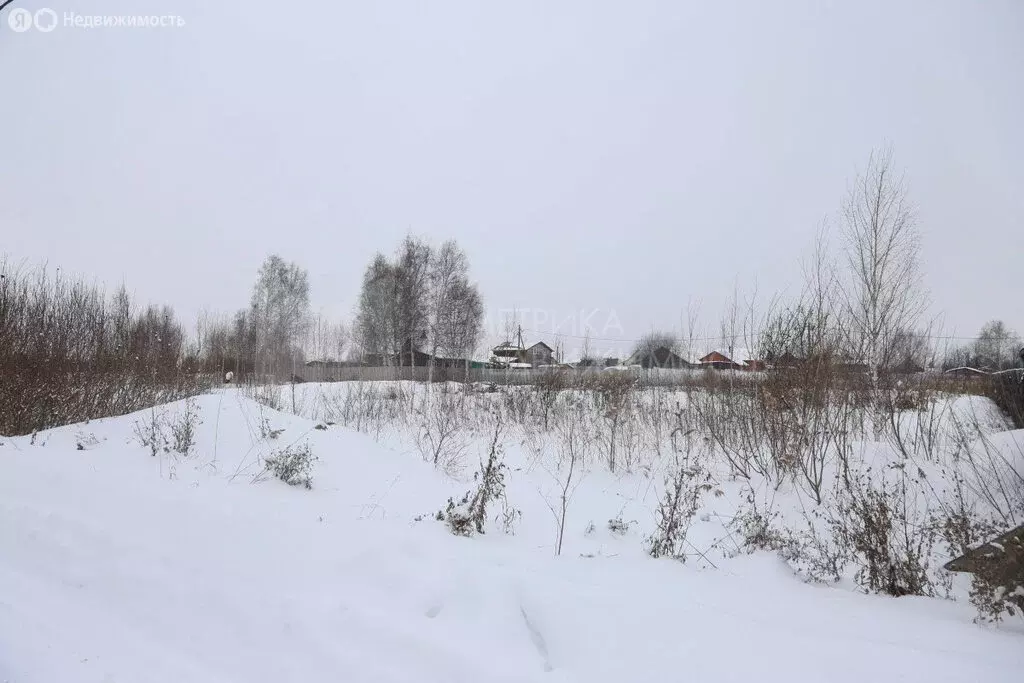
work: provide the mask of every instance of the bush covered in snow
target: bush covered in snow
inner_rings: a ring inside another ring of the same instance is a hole
[[[274,451],[264,459],[265,470],[290,486],[302,486],[307,489],[312,489],[312,475],[314,464],[318,459],[313,453],[308,443],[304,443],[300,446],[293,445]]]
[[[481,470],[474,475],[474,479],[477,483],[475,490],[469,491],[457,502],[454,498],[450,498],[444,510],[439,511],[435,517],[440,521],[444,521],[453,534],[463,536],[484,533],[489,510],[498,502],[504,503],[505,507],[499,517],[506,532],[510,532],[519,514],[518,510],[508,507],[505,495],[505,477],[508,469],[502,459],[502,448],[500,442],[502,432],[500,421],[494,431],[487,460],[482,466]]]

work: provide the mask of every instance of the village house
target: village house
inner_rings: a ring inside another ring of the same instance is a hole
[[[360,365],[375,367],[406,367],[410,366],[421,367],[433,366],[439,368],[450,368],[479,367],[480,363],[461,358],[453,358],[435,357],[414,347],[409,339],[405,341],[399,354],[367,354],[362,357]]]
[[[521,366],[526,364],[526,349],[520,344],[514,344],[511,342],[504,342],[492,348],[491,357],[491,365],[498,367],[506,367]]]
[[[554,349],[542,341],[536,343],[529,347],[525,347],[521,343],[504,342],[494,347],[491,352],[491,359],[490,364],[494,367],[517,369],[533,368],[555,364]]]
[[[754,371],[764,370],[766,366],[765,361],[754,359],[748,350],[740,348],[734,348],[730,350],[713,350],[698,360],[700,367],[710,369],[724,369]]]
[[[666,346],[661,346],[653,348],[646,348],[635,351],[626,361],[625,366],[639,366],[646,369],[657,368],[682,369],[692,367],[690,363],[677,353]]]
[[[525,350],[525,361],[534,367],[545,365],[550,365],[554,363],[554,350],[544,342],[540,341]]]

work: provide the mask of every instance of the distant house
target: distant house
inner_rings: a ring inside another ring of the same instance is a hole
[[[506,341],[492,348],[490,364],[494,367],[502,368],[526,363],[526,349],[521,345]]]
[[[747,349],[735,348],[731,350],[713,350],[698,360],[700,367],[714,369],[725,369],[755,371],[764,370],[766,366],[765,362],[754,358]]]
[[[375,353],[365,354],[361,359],[362,365],[374,367],[408,366],[425,367],[430,364],[431,355],[416,348],[408,338],[403,344],[399,353]]]
[[[525,350],[525,361],[534,367],[541,365],[550,365],[554,363],[554,350],[547,344],[542,341],[531,346]]]
[[[659,347],[639,349],[626,360],[625,366],[638,365],[646,369],[655,368],[662,368],[679,369],[693,366],[681,356],[666,346]]]

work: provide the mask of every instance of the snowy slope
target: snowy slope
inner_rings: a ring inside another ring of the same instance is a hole
[[[364,435],[270,411],[231,392],[199,398],[198,447],[191,457],[151,456],[132,432],[153,415],[145,413],[52,430],[35,436],[0,440],[0,680],[21,683],[61,681],[176,682],[187,681],[617,681],[630,680],[769,681],[962,680],[1018,681],[1024,665],[1024,633],[1014,626],[991,630],[973,625],[968,606],[936,600],[869,597],[838,589],[804,585],[780,561],[764,554],[732,559],[715,570],[647,559],[631,538],[593,558],[573,552],[554,559],[541,525],[525,523],[515,538],[493,533],[472,539],[452,537],[438,522],[413,520],[465,489],[414,457],[385,449]],[[318,457],[311,491],[259,477],[259,457],[282,445],[307,442]],[[604,514],[593,493],[577,500],[580,520]],[[262,419],[282,433],[275,439],[262,438]],[[529,507],[523,520],[550,513]],[[183,410],[177,403],[165,409],[169,417]]]

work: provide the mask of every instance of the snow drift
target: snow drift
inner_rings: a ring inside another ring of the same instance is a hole
[[[1017,681],[1024,666],[1024,633],[1019,627],[979,628],[966,605],[922,598],[892,599],[803,584],[780,560],[766,554],[738,557],[710,569],[646,558],[634,533],[616,534],[602,528],[610,505],[620,506],[613,482],[594,477],[576,500],[568,551],[552,558],[549,512],[539,501],[527,470],[513,467],[512,488],[525,520],[516,536],[491,533],[470,539],[454,537],[430,516],[466,487],[413,456],[385,448],[362,434],[267,409],[231,391],[199,397],[192,406],[199,418],[189,455],[142,446],[137,432],[155,419],[171,424],[186,410],[186,402],[0,442],[0,680],[22,683],[61,681],[467,681],[615,681],[632,680],[769,681],[962,680]],[[267,476],[262,461],[277,450],[306,443],[315,458],[310,491]],[[597,519],[599,529],[584,530],[587,519]]]

